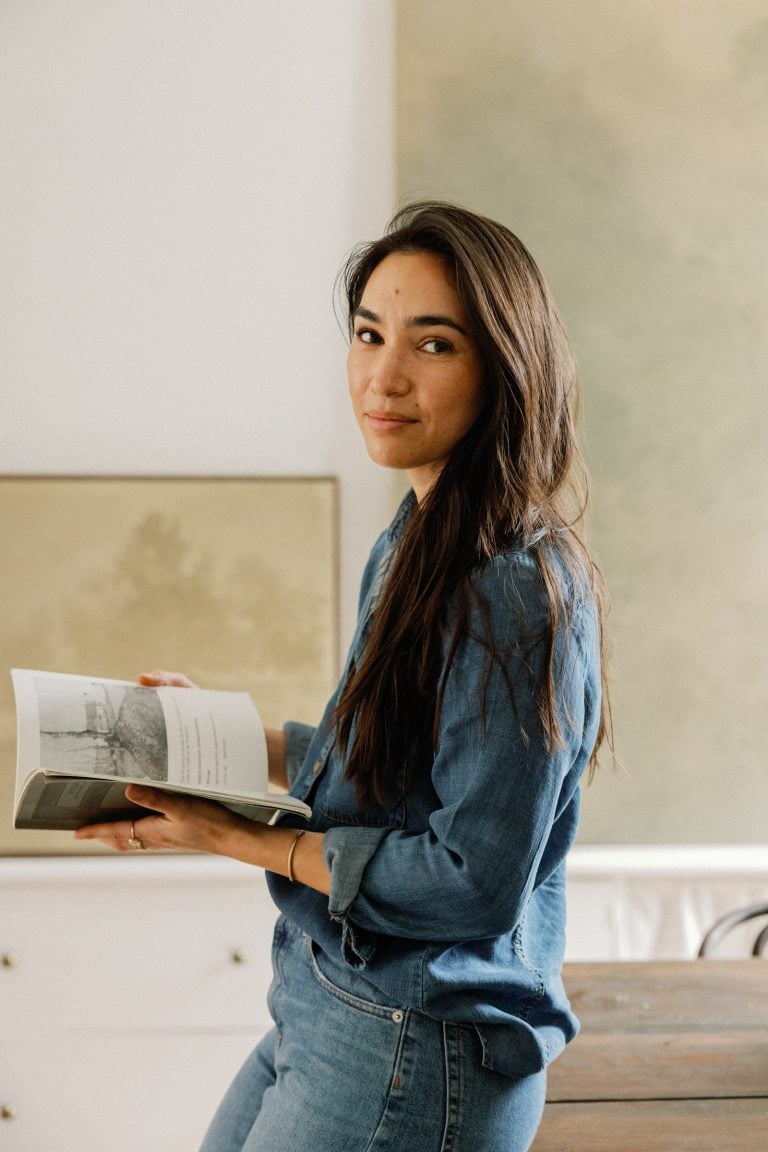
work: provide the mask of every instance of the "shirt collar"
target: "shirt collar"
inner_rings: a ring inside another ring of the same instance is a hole
[[[414,491],[410,489],[401,502],[388,530],[388,537],[391,543],[398,539],[402,533],[406,521],[416,503],[416,497]]]

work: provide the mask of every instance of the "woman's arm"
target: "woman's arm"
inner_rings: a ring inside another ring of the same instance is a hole
[[[286,739],[283,729],[266,728],[265,731],[267,744],[268,762],[268,774],[270,786],[287,790],[289,786],[287,777],[286,764]]]
[[[327,894],[331,877],[322,856],[322,834],[308,832],[297,839],[297,829],[271,827],[239,816],[219,804],[199,798],[171,795],[159,789],[130,784],[126,790],[127,799],[152,811],[139,820],[87,825],[75,832],[77,840],[98,840],[122,852],[130,849],[129,839],[136,837],[146,849],[167,849],[208,853],[227,856],[288,876],[288,862],[292,847],[291,868],[294,879]],[[286,737],[281,729],[267,728],[265,732],[268,758],[268,774],[271,787],[287,788],[286,755]],[[198,687],[185,674],[158,669],[138,675],[138,684],[149,687],[171,686],[192,689]]]
[[[229,857],[289,877],[289,857],[292,847],[291,868],[294,880],[327,895],[330,891],[330,873],[323,860],[323,834],[309,831],[298,837],[296,828],[275,827],[251,821],[230,811],[219,804],[207,800],[170,794],[150,787],[128,785],[125,796],[132,802],[152,810],[147,816],[136,820],[87,825],[74,833],[77,840],[94,839],[120,851],[131,850],[129,839],[135,836],[146,849],[167,849],[208,853]]]

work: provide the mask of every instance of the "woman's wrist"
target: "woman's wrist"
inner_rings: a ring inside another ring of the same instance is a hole
[[[323,834],[302,829],[272,826],[247,820],[243,818],[236,818],[236,823],[227,833],[223,833],[217,849],[218,853],[291,879],[295,883],[302,883],[326,894],[330,892],[330,874],[323,857]]]

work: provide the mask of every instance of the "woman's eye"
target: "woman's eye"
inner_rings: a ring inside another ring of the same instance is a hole
[[[431,338],[421,345],[422,349],[432,354],[440,354],[452,351],[452,345],[446,340],[439,338]]]
[[[372,344],[380,342],[380,337],[375,331],[365,328],[360,328],[355,331],[355,337],[363,343]]]

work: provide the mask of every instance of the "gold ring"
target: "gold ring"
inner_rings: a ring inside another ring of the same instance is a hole
[[[128,847],[137,850],[145,850],[145,847],[141,839],[137,838],[135,834],[135,825],[133,821],[131,821],[130,830],[131,834],[128,840]]]

